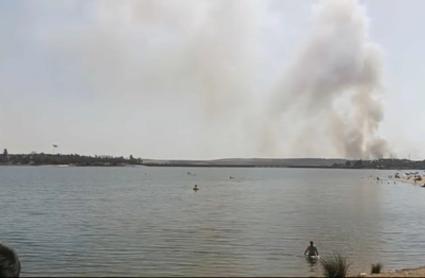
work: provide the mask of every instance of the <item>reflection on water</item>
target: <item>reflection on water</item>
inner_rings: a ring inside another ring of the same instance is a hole
[[[372,263],[382,262],[386,269],[422,265],[422,252],[425,248],[425,219],[421,215],[425,208],[425,189],[408,185],[379,183],[369,176],[388,176],[392,171],[293,169],[184,168],[150,168],[146,167],[116,168],[0,167],[0,210],[3,218],[0,227],[1,241],[14,248],[22,259],[24,275],[68,275],[85,276],[89,275],[206,276],[291,276],[295,275],[306,276],[321,273],[320,264],[306,261],[303,252],[311,239],[315,242],[322,257],[337,251],[347,256],[355,272],[368,271]],[[193,192],[194,183],[198,185],[199,191]]]
[[[305,256],[305,259],[307,263],[309,266],[309,271],[312,275],[316,274],[321,270],[317,269],[320,267],[318,266],[320,263],[318,258],[313,258],[309,256]]]

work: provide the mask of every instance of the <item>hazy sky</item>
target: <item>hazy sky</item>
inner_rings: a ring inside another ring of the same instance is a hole
[[[332,61],[330,70],[347,70],[340,58],[359,57],[359,64],[373,62],[377,77],[373,84],[373,106],[380,112],[372,113],[376,120],[371,129],[368,113],[363,120],[372,134],[388,147],[390,154],[397,157],[425,158],[425,61],[424,16],[425,4],[424,0],[340,0],[309,1],[277,0],[183,0],[179,1],[143,0],[126,1],[88,0],[38,0],[18,1],[0,0],[0,148],[8,148],[9,153],[52,152],[52,144],[58,144],[60,153],[106,154],[155,158],[288,157],[338,157],[349,156],[337,137],[329,135],[330,126],[336,127],[326,111],[332,108],[338,117],[338,125],[347,137],[358,127],[352,123],[360,117],[350,110],[355,105],[349,91],[358,88],[357,69],[352,83],[334,87],[331,96],[315,95],[315,87],[304,94],[301,106],[296,88],[306,83],[323,85],[323,81],[338,77],[340,73],[316,76],[312,65],[320,69],[322,61]],[[310,47],[326,35],[329,29],[331,41],[322,42],[323,51],[318,51],[316,65],[308,59],[317,48]],[[335,8],[335,13],[325,11],[333,5],[348,5]],[[307,104],[310,95],[315,99],[311,110]],[[345,30],[359,30],[357,35],[344,33]],[[271,123],[274,127],[270,133],[263,128]],[[280,112],[272,112],[279,101]],[[352,40],[358,44],[359,48],[351,46]],[[339,21],[347,25],[336,28]]]

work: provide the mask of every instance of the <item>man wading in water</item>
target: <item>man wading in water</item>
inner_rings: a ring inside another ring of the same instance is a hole
[[[310,246],[307,247],[304,253],[304,255],[310,257],[314,257],[319,256],[319,254],[318,250],[314,245],[313,241],[310,241]]]

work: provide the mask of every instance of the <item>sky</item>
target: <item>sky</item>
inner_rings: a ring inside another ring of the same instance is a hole
[[[423,30],[425,2],[421,0],[238,0],[125,0],[119,1],[97,0],[0,0],[0,148],[7,148],[9,153],[50,152],[129,156],[148,158],[203,159],[238,157],[328,157],[367,158],[389,157],[425,159],[425,83],[423,76],[425,71]]]

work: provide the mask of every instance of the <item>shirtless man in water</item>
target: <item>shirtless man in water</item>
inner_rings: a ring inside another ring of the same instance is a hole
[[[318,250],[314,245],[313,241],[310,241],[310,246],[307,247],[304,253],[304,255],[306,255],[310,257],[317,256],[319,256],[319,254]]]

